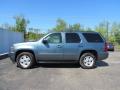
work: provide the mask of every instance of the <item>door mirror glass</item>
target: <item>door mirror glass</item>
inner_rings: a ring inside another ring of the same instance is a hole
[[[45,44],[47,44],[48,41],[45,39],[44,38],[42,42]]]

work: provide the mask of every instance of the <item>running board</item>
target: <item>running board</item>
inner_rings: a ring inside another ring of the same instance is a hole
[[[77,60],[40,60],[36,62],[40,63],[77,63],[79,61]]]

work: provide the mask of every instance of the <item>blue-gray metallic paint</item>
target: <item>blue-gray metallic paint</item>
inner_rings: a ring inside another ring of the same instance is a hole
[[[34,52],[36,60],[38,61],[43,60],[79,60],[80,55],[83,51],[88,50],[93,50],[97,52],[97,59],[100,60],[106,59],[108,56],[108,52],[104,52],[104,43],[106,42],[100,43],[88,43],[84,37],[81,32],[76,32],[80,37],[81,40],[80,43],[66,43],[65,38],[65,33],[67,32],[61,32],[62,38],[62,43],[56,44],[45,44],[42,42],[44,38],[51,34],[51,33],[45,36],[38,41],[34,42],[29,42],[14,44],[12,48],[13,50],[10,51],[10,56],[13,61],[15,61],[15,57],[16,53],[20,50],[30,50]]]

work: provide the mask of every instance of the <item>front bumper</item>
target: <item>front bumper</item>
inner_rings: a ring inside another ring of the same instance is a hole
[[[14,64],[15,62],[15,53],[14,52],[10,52],[9,55],[10,59]]]

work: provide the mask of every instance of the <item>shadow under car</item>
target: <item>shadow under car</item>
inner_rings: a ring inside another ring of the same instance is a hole
[[[32,68],[37,68],[41,67],[48,68],[78,68],[82,67],[78,64],[80,63],[40,63],[36,65]],[[106,67],[110,65],[106,62],[101,60],[102,61],[97,61],[95,67],[95,68],[100,67]]]

